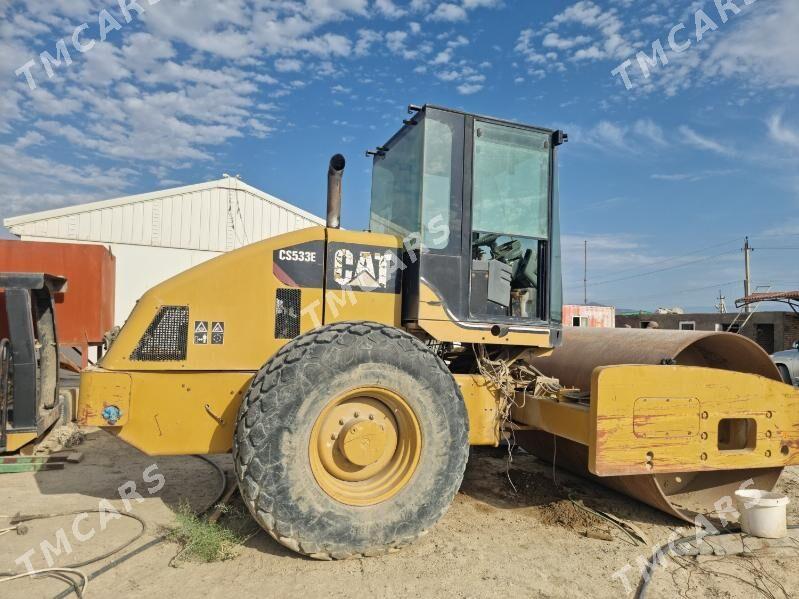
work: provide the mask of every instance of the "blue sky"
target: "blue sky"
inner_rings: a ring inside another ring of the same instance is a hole
[[[382,0],[159,0],[139,0],[141,15],[132,7],[126,17],[116,0],[33,0],[0,3],[0,217],[217,178],[226,172],[315,213],[323,214],[326,162],[334,151],[347,155],[343,225],[349,228],[366,227],[371,167],[362,151],[385,141],[398,128],[408,103],[434,103],[565,130],[571,139],[560,154],[566,301],[582,301],[582,241],[589,241],[589,300],[630,308],[674,306],[711,308],[720,288],[731,305],[742,289],[744,235],[752,237],[754,285],[783,289],[799,289],[799,239],[799,4],[793,0],[678,1]],[[47,75],[39,54],[46,51],[54,57],[61,38],[71,55]],[[627,60],[631,89],[614,70]],[[31,60],[32,91],[22,69]],[[661,57],[652,49],[655,41],[664,49]]]

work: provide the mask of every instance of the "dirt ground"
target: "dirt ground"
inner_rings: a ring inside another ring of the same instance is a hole
[[[246,542],[233,560],[208,564],[178,562],[176,568],[168,565],[180,548],[169,542],[156,543],[104,572],[90,582],[87,597],[342,597],[367,596],[378,597],[630,597],[618,573],[625,567],[631,586],[637,585],[640,563],[681,524],[672,518],[590,482],[568,475],[528,455],[514,455],[509,468],[505,450],[480,449],[473,451],[462,488],[442,522],[408,549],[382,557],[340,562],[318,562],[292,554],[259,530]],[[126,510],[117,488],[133,480],[144,501],[130,501],[131,511],[148,523],[145,535],[116,556],[81,568],[88,575],[145,545],[174,522],[174,511],[183,500],[200,510],[214,498],[219,484],[216,470],[195,457],[150,458],[102,431],[88,431],[84,443],[76,449],[85,454],[82,463],[68,465],[65,470],[0,475],[0,531],[14,514],[48,513],[97,508],[104,499],[120,511]],[[657,571],[648,597],[730,598],[799,596],[799,539],[788,539],[783,546],[752,557],[707,556],[691,558]],[[0,571],[21,570],[13,561],[33,548],[33,566],[45,567],[40,543],[57,544],[56,531],[62,527],[72,552],[55,558],[56,565],[79,562],[101,554],[137,534],[138,522],[122,518],[101,523],[97,513],[78,522],[78,536],[86,537],[95,529],[93,538],[80,542],[73,533],[74,515],[30,522],[24,536],[12,531],[0,536]],[[27,579],[0,584],[0,597],[55,597],[68,587],[54,579]],[[649,538],[650,546],[638,545],[603,520],[578,508],[573,500],[633,523]],[[779,487],[792,497],[789,522],[799,522],[799,468],[786,470]],[[220,456],[213,459],[232,475],[230,456]],[[158,486],[157,473],[164,475],[164,487],[151,496],[147,491]]]

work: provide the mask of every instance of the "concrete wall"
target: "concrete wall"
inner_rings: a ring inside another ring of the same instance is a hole
[[[744,314],[739,316],[735,313],[722,314],[714,313],[682,314],[660,314],[618,315],[616,319],[616,327],[625,327],[640,328],[651,322],[657,323],[658,328],[675,330],[680,328],[680,324],[694,323],[695,330],[706,331],[727,331],[733,322],[742,327],[739,333],[757,342],[769,353],[790,348],[799,338],[799,316],[791,312],[757,312],[752,314],[748,321],[744,324],[748,315]],[[771,333],[773,329],[773,343]]]

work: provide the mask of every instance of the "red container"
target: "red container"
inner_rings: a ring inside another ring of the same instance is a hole
[[[0,272],[42,272],[66,277],[68,281],[66,293],[56,295],[56,325],[59,344],[84,347],[102,342],[104,333],[110,330],[114,324],[115,257],[104,246],[83,244],[39,242],[10,240],[0,240]],[[4,325],[5,317],[5,307],[4,294],[0,293],[0,336],[8,336]]]

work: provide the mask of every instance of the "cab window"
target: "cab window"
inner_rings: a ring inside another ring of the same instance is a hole
[[[548,238],[548,210],[550,155],[550,139],[548,134],[475,121],[473,169],[473,230],[478,231],[543,239]]]
[[[420,232],[420,212],[423,127],[418,125],[405,128],[391,145],[385,155],[376,157],[373,167],[370,228],[373,232],[393,234],[403,237]]]
[[[541,320],[545,317],[546,295],[542,273],[548,257],[547,248],[549,233],[551,140],[549,134],[503,125],[475,121],[473,134],[472,181],[472,259],[469,309],[473,317],[505,318],[531,320]]]

